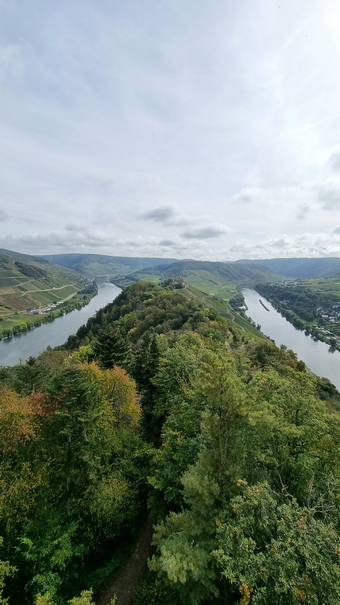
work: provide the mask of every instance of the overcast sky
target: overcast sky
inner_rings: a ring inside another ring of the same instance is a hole
[[[154,256],[219,260],[299,256],[340,256],[340,3],[336,0],[0,0],[0,247],[27,253],[85,252],[132,256]]]

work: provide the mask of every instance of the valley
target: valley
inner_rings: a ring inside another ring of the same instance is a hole
[[[0,338],[8,338],[15,334],[29,330],[36,326],[60,316],[87,303],[96,292],[96,287],[93,281],[69,269],[14,252],[2,250],[0,256]]]

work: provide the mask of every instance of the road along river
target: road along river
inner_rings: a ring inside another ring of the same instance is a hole
[[[75,334],[79,327],[86,323],[89,318],[95,314],[98,310],[114,300],[122,290],[109,282],[98,285],[98,294],[92,298],[88,305],[79,310],[75,310],[57,319],[50,323],[43,324],[39,327],[11,338],[0,341],[0,365],[7,366],[12,366],[21,362],[25,362],[30,356],[36,356],[43,352],[48,346],[53,347],[58,346],[63,344],[71,334]]]
[[[313,340],[310,336],[306,336],[303,331],[299,331],[290,323],[277,311],[273,307],[270,302],[254,290],[248,289],[241,290],[248,308],[246,315],[252,319],[255,323],[261,325],[261,331],[267,336],[274,340],[277,346],[284,345],[288,348],[293,350],[302,361],[318,376],[328,378],[336,387],[340,392],[340,354],[338,351],[330,352],[328,345],[322,342]]]

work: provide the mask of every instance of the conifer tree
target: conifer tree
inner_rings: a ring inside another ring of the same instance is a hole
[[[94,352],[103,367],[107,369],[117,365],[131,371],[133,360],[131,349],[127,339],[123,336],[121,331],[117,325],[112,325],[104,328],[100,331],[96,340],[93,346]]]

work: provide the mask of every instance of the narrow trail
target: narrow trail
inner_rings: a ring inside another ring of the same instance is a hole
[[[110,605],[112,599],[116,596],[116,605],[131,605],[133,596],[140,581],[147,570],[147,559],[151,556],[153,549],[151,542],[152,540],[153,528],[150,516],[140,531],[137,543],[133,552],[120,570],[107,584],[101,592],[96,600],[97,605]]]

